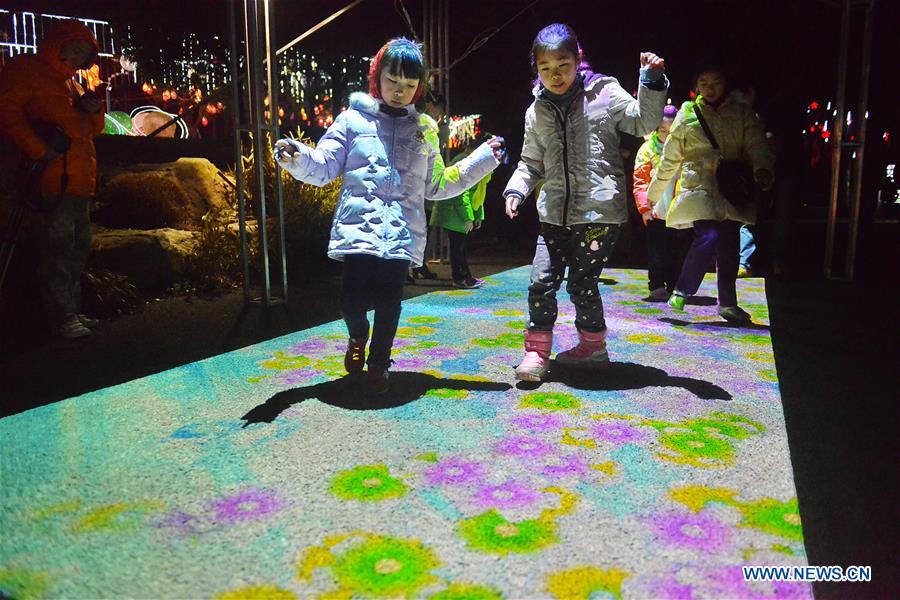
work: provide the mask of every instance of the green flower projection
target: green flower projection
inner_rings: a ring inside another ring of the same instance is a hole
[[[765,432],[765,427],[760,423],[739,415],[722,412],[715,412],[703,417],[677,422],[650,420],[644,420],[641,425],[653,427],[660,432],[659,441],[666,451],[657,453],[660,458],[681,464],[704,468],[728,467],[733,463],[736,450],[733,440],[740,440]]]
[[[557,541],[555,526],[550,520],[528,520],[517,522],[509,522],[496,509],[459,522],[459,530],[462,537],[467,541],[470,548],[487,553],[505,555],[511,553],[526,554],[535,552]]]
[[[433,595],[429,596],[429,600],[503,600],[502,594],[494,589],[486,586],[462,584],[452,584],[446,589]]]
[[[337,556],[332,567],[332,573],[342,588],[360,594],[380,597],[413,596],[422,588],[437,580],[430,572],[440,564],[435,554],[419,541],[384,537],[371,539]]]
[[[270,370],[292,370],[301,368],[311,364],[311,359],[305,356],[291,356],[280,351],[276,351],[273,358],[261,362],[260,366],[265,369]]]
[[[678,462],[688,462],[702,460],[717,460],[727,463],[731,462],[734,450],[732,445],[728,441],[703,433],[695,431],[664,433],[659,437],[659,442],[665,447],[675,452],[680,456]]]
[[[581,401],[574,395],[558,392],[536,392],[525,394],[520,401],[519,408],[533,408],[548,411],[557,411],[577,409],[581,407]]]
[[[433,325],[438,324],[444,321],[444,319],[439,317],[429,316],[419,316],[415,317],[412,317],[406,320],[415,325]]]
[[[36,600],[42,598],[50,597],[50,578],[45,574],[25,569],[14,569],[0,568],[0,591],[4,596],[21,600]]]
[[[373,502],[399,498],[407,494],[409,488],[404,482],[390,475],[388,468],[384,465],[363,465],[350,470],[340,472],[333,480],[329,490],[333,494],[345,500],[355,500]]]
[[[511,333],[502,333],[492,338],[480,338],[472,339],[471,343],[477,346],[489,348],[497,348],[501,347],[519,349],[524,342],[524,334],[520,333]]]
[[[790,540],[801,541],[803,537],[797,498],[784,502],[771,499],[765,499],[755,502],[738,506],[744,517],[743,525],[758,529]]]
[[[425,393],[428,396],[446,399],[461,399],[469,396],[469,391],[464,389],[434,388]]]
[[[704,486],[687,486],[670,490],[670,496],[693,511],[698,512],[707,505],[714,502],[733,507],[740,511],[743,518],[739,525],[756,529],[791,541],[802,542],[803,538],[801,522],[797,498],[792,498],[785,502],[770,498],[764,498],[749,502],[739,501],[737,491],[726,488],[712,488]]]

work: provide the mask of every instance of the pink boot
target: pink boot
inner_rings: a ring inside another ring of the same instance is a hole
[[[605,339],[607,330],[596,333],[579,330],[579,344],[571,349],[557,354],[556,361],[560,364],[571,367],[586,368],[601,368],[606,366],[609,362]]]
[[[525,355],[521,363],[515,370],[516,378],[525,381],[541,381],[549,369],[553,331],[525,330]]]

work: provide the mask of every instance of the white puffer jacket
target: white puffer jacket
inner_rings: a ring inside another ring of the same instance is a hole
[[[483,143],[470,156],[450,167],[445,167],[438,148],[438,127],[432,118],[417,113],[411,104],[399,113],[396,109],[383,110],[381,103],[367,94],[354,92],[350,100],[350,107],[338,116],[314,149],[294,140],[287,140],[301,153],[283,167],[297,179],[315,185],[323,185],[343,174],[342,186],[333,221],[327,256],[339,260],[346,254],[368,254],[383,258],[410,260],[415,267],[422,264],[426,239],[424,199],[439,200],[454,198],[479,181],[499,165],[489,145]]]

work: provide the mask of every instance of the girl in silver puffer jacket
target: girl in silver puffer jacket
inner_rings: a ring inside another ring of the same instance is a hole
[[[606,328],[598,285],[599,277],[614,247],[620,224],[627,221],[625,172],[619,150],[620,131],[640,137],[656,129],[661,122],[668,84],[664,74],[664,60],[652,53],[641,54],[641,78],[637,99],[628,94],[614,78],[582,70],[582,52],[574,32],[567,25],[553,24],[539,31],[532,48],[532,59],[539,78],[534,101],[526,113],[524,142],[521,159],[504,192],[508,217],[516,217],[519,204],[543,181],[536,203],[541,223],[528,294],[529,321],[525,336],[525,357],[516,369],[517,379],[539,381],[547,374],[557,311],[556,295],[568,267],[568,292],[576,309],[576,326],[579,336],[579,345],[556,356],[557,363],[598,369],[607,365]]]

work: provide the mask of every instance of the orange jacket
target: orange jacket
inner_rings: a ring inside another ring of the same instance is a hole
[[[41,121],[57,125],[71,139],[71,146],[65,157],[59,156],[46,166],[41,179],[41,190],[48,194],[59,194],[63,170],[69,175],[65,193],[80,196],[91,196],[95,193],[96,179],[96,156],[93,138],[104,129],[104,116],[102,111],[96,115],[89,115],[76,109],[74,105],[75,94],[81,94],[80,86],[71,78],[76,72],[59,57],[63,45],[71,41],[85,40],[97,47],[97,42],[90,30],[78,21],[67,20],[59,22],[41,43],[37,54],[24,54],[12,58],[0,73],[0,131],[14,143],[27,158],[37,161],[48,152],[48,146],[36,133],[31,123]]]
[[[647,190],[655,173],[660,159],[662,144],[659,140],[656,131],[642,145],[636,154],[633,176],[633,193],[638,212],[642,214],[652,210],[647,199]]]

